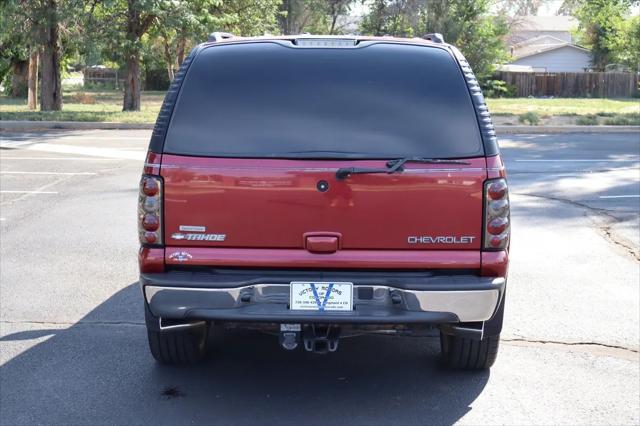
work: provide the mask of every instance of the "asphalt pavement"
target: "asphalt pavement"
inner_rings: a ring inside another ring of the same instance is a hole
[[[214,332],[209,358],[201,365],[186,368],[157,366],[148,352],[142,312],[142,298],[137,283],[137,240],[135,214],[139,179],[150,131],[51,131],[39,133],[0,133],[0,424],[382,424],[640,424],[640,134],[511,135],[500,139],[508,169],[512,204],[513,237],[505,325],[498,361],[490,371],[477,373],[449,371],[438,364],[438,338],[356,337],[341,342],[338,352],[325,356],[280,350],[276,338],[247,331]]]

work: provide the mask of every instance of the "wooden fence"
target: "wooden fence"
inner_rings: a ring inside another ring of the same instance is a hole
[[[496,78],[504,81],[516,87],[518,97],[526,97],[530,96],[539,97],[545,96],[564,97],[587,97],[618,98],[638,96],[638,73],[594,72],[572,73],[567,72],[557,73],[515,72],[500,71],[496,73]]]

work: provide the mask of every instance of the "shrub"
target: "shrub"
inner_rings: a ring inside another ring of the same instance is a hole
[[[597,125],[598,123],[597,117],[593,115],[585,115],[587,116],[582,116],[577,118],[576,123],[579,125]]]
[[[540,117],[536,112],[530,111],[519,115],[518,118],[519,122],[524,124],[537,125],[540,123]]]
[[[631,114],[619,114],[611,118],[605,120],[604,124],[609,125],[640,125],[640,114],[633,113]]]
[[[499,98],[506,97],[516,97],[517,90],[515,86],[508,83],[502,80],[494,79],[490,79],[482,82],[482,86],[483,92],[486,97],[494,98],[499,97]]]
[[[94,95],[89,93],[84,92],[80,91],[82,92],[73,93],[75,94],[71,95],[70,99],[72,103],[87,104],[96,104],[96,99]]]

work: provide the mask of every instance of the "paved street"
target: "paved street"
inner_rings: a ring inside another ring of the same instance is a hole
[[[501,138],[511,186],[513,238],[505,327],[498,361],[489,373],[450,372],[438,365],[438,338],[358,337],[343,341],[337,353],[326,356],[280,350],[275,337],[248,332],[217,333],[205,364],[188,368],[159,367],[147,350],[140,291],[137,285],[137,240],[135,215],[139,177],[149,135],[148,131],[54,131],[41,133],[0,133],[0,424],[367,424],[595,424],[640,424],[640,291],[640,134],[509,135]]]

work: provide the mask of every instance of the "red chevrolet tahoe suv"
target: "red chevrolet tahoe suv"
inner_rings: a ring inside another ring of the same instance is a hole
[[[243,38],[215,32],[209,41],[196,47],[185,61],[168,91],[152,135],[139,192],[140,277],[151,353],[161,363],[192,363],[204,357],[210,325],[254,328],[277,335],[283,348],[320,352],[336,351],[340,338],[366,333],[427,335],[430,328],[440,331],[442,358],[453,368],[482,369],[490,367],[496,359],[504,313],[510,232],[509,204],[506,177],[489,112],[471,68],[460,52],[435,33],[424,38],[296,36]]]

